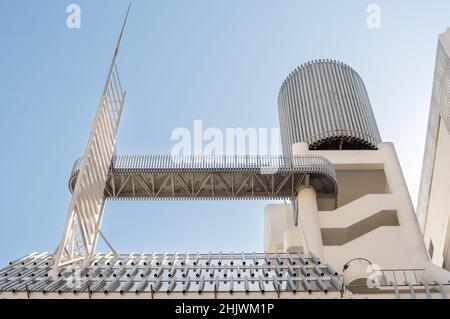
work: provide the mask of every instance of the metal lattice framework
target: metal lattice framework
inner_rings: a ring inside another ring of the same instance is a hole
[[[274,199],[289,198],[296,195],[300,187],[307,183],[315,188],[319,196],[329,196],[336,197],[337,191],[337,185],[334,166],[324,157],[313,155],[291,156],[185,156],[151,155],[149,156],[114,156],[104,192],[104,196],[109,199]],[[75,190],[83,159],[78,159],[74,165],[69,182],[70,191]]]
[[[105,201],[103,194],[111,162],[116,146],[116,137],[125,99],[126,93],[122,88],[116,64],[116,59],[130,7],[128,9],[111,63],[104,89],[100,100],[79,171],[79,178],[74,189],[72,198],[69,205],[63,236],[55,254],[55,266],[52,277],[56,274],[59,266],[93,255],[99,234]]]
[[[0,270],[0,293],[19,292],[49,294],[53,293],[66,294],[89,293],[89,295],[99,293],[103,296],[108,293],[116,296],[128,293],[153,295],[159,293],[180,293],[185,294],[196,293],[288,293],[337,292],[342,289],[342,283],[336,271],[313,256],[294,253],[243,253],[223,253],[131,254],[127,255],[97,254],[92,257],[87,265],[83,266],[78,263],[61,267],[55,280],[50,280],[48,276],[53,260],[52,256],[46,253],[29,255],[10,263],[10,265]]]

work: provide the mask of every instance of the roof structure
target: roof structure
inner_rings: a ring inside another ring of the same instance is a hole
[[[97,295],[103,298],[107,295],[118,297],[130,294],[151,297],[166,297],[172,294],[181,294],[197,298],[202,294],[267,294],[272,295],[304,293],[308,295],[315,293],[325,294],[330,293],[340,293],[342,283],[336,271],[313,256],[307,257],[302,254],[276,253],[253,253],[221,253],[133,254],[126,255],[102,254],[95,254],[84,267],[80,261],[59,268],[58,280],[50,280],[48,274],[53,265],[53,256],[47,253],[34,253],[13,261],[6,267],[0,270],[0,294],[13,294],[24,293],[43,296],[47,295],[72,296],[86,294],[90,297]]]

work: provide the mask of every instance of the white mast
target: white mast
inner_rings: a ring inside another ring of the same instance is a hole
[[[78,178],[69,206],[63,235],[54,257],[54,266],[50,274],[53,279],[57,276],[60,266],[89,258],[94,253],[100,231],[105,201],[104,190],[116,145],[116,137],[126,95],[122,87],[117,69],[116,60],[130,9],[131,3],[129,4],[112,59],[104,89],[102,94],[84,153]]]

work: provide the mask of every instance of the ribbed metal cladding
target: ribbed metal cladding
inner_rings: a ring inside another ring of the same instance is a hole
[[[376,149],[381,139],[364,83],[358,73],[349,66],[339,61],[327,60],[316,60],[304,64],[292,72],[282,84],[278,98],[278,106],[283,152],[286,156],[292,153],[292,144],[299,142],[307,142],[310,149]]]

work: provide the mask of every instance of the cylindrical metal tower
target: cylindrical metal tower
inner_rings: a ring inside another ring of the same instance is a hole
[[[330,60],[315,60],[302,65],[292,72],[282,84],[278,98],[278,107],[284,155],[292,154],[291,147],[294,143],[303,142],[308,143],[310,149],[375,149],[381,140],[368,96],[362,79],[351,67],[341,62]]]

